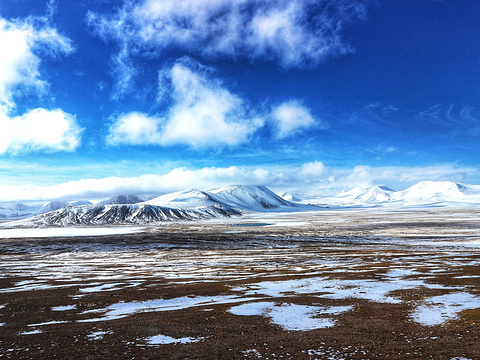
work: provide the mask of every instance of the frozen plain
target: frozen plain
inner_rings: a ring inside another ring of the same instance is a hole
[[[472,208],[433,208],[399,209],[387,208],[343,209],[308,212],[251,214],[240,217],[129,228],[104,227],[92,235],[88,227],[52,237],[36,238],[5,238],[0,241],[0,345],[2,358],[121,358],[220,358],[363,359],[383,358],[400,359],[480,359],[480,347],[477,340],[480,333],[480,212]]]

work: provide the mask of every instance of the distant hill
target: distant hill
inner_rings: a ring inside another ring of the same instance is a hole
[[[142,202],[143,200],[137,196],[133,195],[118,195],[120,196],[115,196],[103,201],[100,202],[96,205],[117,205],[134,204]]]
[[[402,191],[396,191],[384,186],[377,186],[369,188],[361,188],[357,187],[347,191],[343,191],[331,198],[321,199],[330,204],[346,206],[350,205],[361,206],[427,206],[444,206],[457,204],[462,205],[469,205],[480,204],[480,186],[476,185],[465,185],[447,181],[443,182],[427,181],[422,181]]]

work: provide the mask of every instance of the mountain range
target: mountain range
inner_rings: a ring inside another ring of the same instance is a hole
[[[326,198],[304,199],[302,201],[309,201],[313,203],[320,203],[328,205],[345,206],[362,206],[364,207],[377,206],[419,207],[424,206],[458,206],[480,205],[480,185],[465,185],[447,181],[443,182],[426,181],[422,181],[402,191],[396,191],[385,186],[377,186],[366,188],[356,187],[348,191],[343,191],[333,197]]]
[[[177,192],[160,196],[147,201],[143,201],[134,195],[118,196],[96,204],[73,206],[69,204],[56,210],[34,216],[17,222],[21,226],[61,226],[84,225],[133,224],[152,223],[170,221],[207,219],[219,217],[239,216],[243,213],[253,211],[287,211],[293,209],[300,209],[311,208],[311,206],[292,203],[283,199],[265,187],[261,186],[244,186],[236,185],[213,190],[206,192],[194,189]]]
[[[159,196],[146,201],[134,195],[121,195],[93,204],[88,201],[66,202],[50,202],[37,207],[18,203],[0,208],[0,220],[22,220],[15,222],[21,226],[58,226],[124,224],[137,224],[184,220],[208,219],[219,217],[239,216],[248,212],[280,212],[321,210],[318,205],[330,207],[372,207],[385,206],[408,207],[422,207],[458,205],[459,206],[480,206],[480,185],[465,185],[452,182],[444,182],[422,181],[402,191],[396,191],[385,186],[376,186],[368,188],[356,187],[348,191],[343,191],[332,197],[306,197],[284,193],[279,196],[264,186],[251,186],[233,185],[207,191],[193,189],[181,191]]]

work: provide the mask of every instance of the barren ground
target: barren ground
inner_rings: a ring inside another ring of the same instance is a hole
[[[440,210],[392,211],[371,209],[329,211],[295,214],[269,214],[223,220],[149,227],[136,234],[75,237],[0,239],[0,358],[13,359],[383,359],[480,359],[480,210]]]

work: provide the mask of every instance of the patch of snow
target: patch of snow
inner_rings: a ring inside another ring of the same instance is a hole
[[[203,297],[205,296],[191,297],[186,296],[178,298],[168,299],[151,300],[140,302],[120,302],[109,306],[103,309],[90,310],[83,313],[84,314],[105,312],[106,313],[103,317],[91,319],[79,320],[81,322],[93,322],[111,320],[122,318],[135,313],[147,312],[179,310],[199,306],[209,306],[221,304],[225,304],[251,300],[231,295],[229,296],[221,296]]]
[[[157,345],[174,344],[178,343],[185,344],[189,343],[198,342],[204,339],[203,337],[197,338],[188,337],[180,338],[175,338],[163,335],[157,335],[145,339],[146,342],[150,345]]]
[[[28,325],[28,327],[36,327],[50,325],[61,324],[69,322],[67,321],[50,321],[48,322],[33,324]]]
[[[254,302],[240,305],[234,307],[229,310],[232,314],[244,316],[262,316],[269,317],[272,323],[281,326],[286,330],[299,331],[311,330],[333,326],[335,323],[333,319],[329,318],[317,318],[317,316],[326,314],[333,315],[351,310],[352,306],[343,306],[324,308],[313,306],[290,304],[285,304],[277,305],[272,302]]]
[[[287,296],[293,294],[316,294],[320,297],[334,299],[343,299],[354,298],[386,303],[400,303],[399,299],[389,295],[393,291],[405,289],[411,289],[423,287],[439,289],[446,289],[442,285],[434,284],[428,284],[421,280],[417,280],[401,279],[392,277],[385,281],[369,280],[345,280],[337,279],[335,280],[319,277],[318,278],[296,279],[281,281],[270,281],[246,285],[248,286],[234,288],[234,290],[244,292],[250,295],[265,295],[273,297]]]
[[[103,228],[93,227],[73,227],[65,228],[42,228],[40,229],[34,228],[0,229],[0,238],[34,238],[57,237],[93,236],[112,235],[128,234],[141,232],[146,229],[142,227],[107,227]]]
[[[67,305],[65,306],[60,306],[52,307],[51,310],[54,311],[65,311],[72,310],[76,309],[76,305]]]
[[[102,331],[95,331],[97,332],[93,332],[87,335],[87,338],[92,341],[101,340],[103,339],[106,334],[108,334],[108,332]]]
[[[20,335],[31,335],[38,334],[42,333],[42,331],[37,329],[38,330],[27,331],[21,332]]]
[[[445,295],[432,297],[425,301],[425,304],[418,307],[413,311],[412,318],[414,321],[426,326],[439,325],[447,321],[452,320],[457,318],[457,314],[463,310],[480,308],[480,297],[467,293],[453,293]]]
[[[87,293],[97,292],[104,291],[110,291],[117,290],[119,285],[120,286],[123,284],[121,283],[111,283],[109,284],[103,284],[101,285],[88,287],[79,289],[80,292]]]

